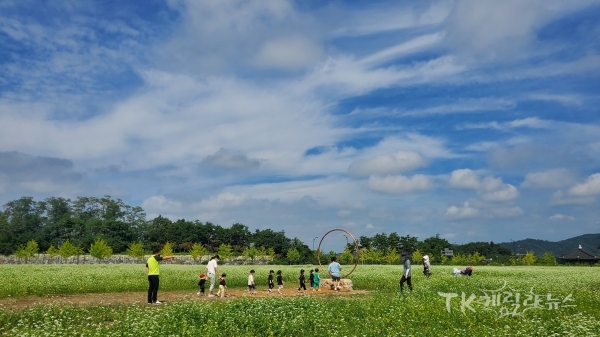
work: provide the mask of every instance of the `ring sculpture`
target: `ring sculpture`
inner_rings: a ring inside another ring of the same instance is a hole
[[[355,247],[356,254],[354,266],[350,272],[340,278],[347,278],[356,268],[358,264],[360,251],[359,250],[359,245],[357,241],[352,234],[347,231],[343,229],[336,228],[329,231],[325,233],[321,239],[317,250],[317,257],[319,264],[319,265],[322,269],[323,267],[320,260],[320,248],[324,238],[330,233],[332,232],[339,231],[343,232],[349,235],[352,239],[354,243]]]

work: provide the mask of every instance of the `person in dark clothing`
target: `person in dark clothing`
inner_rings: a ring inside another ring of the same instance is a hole
[[[310,271],[309,278],[310,286],[312,291],[316,290],[315,289],[315,284],[314,271],[312,268]]]
[[[281,294],[282,294],[283,284],[284,284],[282,276],[282,272],[283,271],[279,270],[277,272],[277,277],[278,293]]]
[[[303,269],[301,269],[299,279],[299,287],[297,292],[300,293],[300,290],[303,289],[303,292],[306,293],[305,277],[304,272],[305,274],[305,270]]]
[[[270,270],[268,278],[268,292],[272,292],[274,287],[274,281],[273,277],[274,271],[272,270]]]
[[[199,296],[205,296],[205,291],[206,275],[202,273],[198,276],[200,277],[198,284],[199,288],[200,286],[200,291],[196,294]]]
[[[413,289],[411,279],[411,265],[410,260],[407,253],[403,252],[401,256],[402,256],[402,260],[404,261],[403,274],[400,281],[400,291],[403,292],[403,288],[405,281],[408,285],[408,289],[412,292]]]

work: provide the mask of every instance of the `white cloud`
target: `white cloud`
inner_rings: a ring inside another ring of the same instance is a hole
[[[359,64],[363,66],[376,65],[391,60],[393,60],[408,54],[417,52],[439,43],[443,37],[443,34],[439,33],[420,36],[411,40],[375,53],[364,58],[359,61]]]
[[[449,181],[449,186],[455,188],[478,189],[480,186],[480,180],[478,174],[473,171],[469,169],[459,169],[452,172]]]
[[[482,196],[483,200],[491,202],[500,202],[515,200],[520,194],[517,188],[510,184],[503,183],[501,178],[496,178],[489,176],[481,179],[477,173],[469,169],[458,169],[451,173],[448,185],[453,188],[474,189]]]
[[[197,205],[200,209],[205,210],[218,210],[230,208],[235,208],[240,206],[250,198],[244,194],[238,195],[225,192],[227,193],[221,193],[217,196],[202,200]]]
[[[495,121],[483,123],[466,123],[457,127],[458,130],[467,129],[482,129],[505,130],[503,131],[511,130],[517,128],[545,129],[548,129],[556,126],[555,122],[544,120],[542,120],[537,117],[529,117],[527,118],[514,120],[509,122],[500,123]]]
[[[499,202],[510,201],[516,199],[520,194],[516,187],[512,185],[508,184],[502,184],[502,185],[489,192],[484,193],[482,196],[484,200],[492,202]]]
[[[510,217],[515,217],[524,214],[524,212],[521,208],[517,206],[512,206],[514,207],[502,207],[492,208],[492,213],[497,217],[505,218]]]
[[[261,67],[295,71],[314,66],[318,60],[323,57],[323,52],[322,48],[319,44],[308,38],[303,36],[287,36],[285,37],[279,37],[265,42],[255,58],[255,63]]]
[[[148,198],[143,201],[141,206],[149,213],[158,214],[164,213],[171,214],[175,214],[180,212],[182,208],[181,202],[170,200],[166,197],[162,195],[156,195]]]
[[[457,2],[452,13],[447,19],[447,43],[458,53],[480,60],[504,61],[517,59],[535,51],[533,47],[538,45],[536,34],[538,29],[554,18],[580,9],[590,3],[586,1],[573,1],[568,3],[560,1],[539,0],[531,1],[509,0],[500,3],[474,0],[462,0]]]
[[[469,206],[469,202],[465,202],[462,206],[451,206],[447,208],[445,215],[448,217],[456,219],[471,218],[479,216],[479,209]]]
[[[371,6],[355,11],[343,12],[342,16],[348,18],[344,25],[334,31],[333,36],[358,36],[371,35],[419,27],[435,25],[442,23],[448,15],[452,9],[453,1],[437,1],[429,4],[425,7],[419,4],[407,6],[403,6],[399,3],[392,7],[382,6]],[[331,20],[332,15],[328,12],[328,17],[324,20]]]
[[[217,168],[224,169],[232,169],[236,170],[249,169],[255,169],[260,165],[260,161],[256,159],[249,159],[246,155],[239,153],[232,152],[225,149],[221,149],[214,154],[205,157],[202,161],[203,164],[213,166]]]
[[[594,203],[595,199],[593,196],[573,196],[564,192],[560,190],[553,193],[550,203],[552,205],[583,205],[590,204]]]
[[[428,108],[407,110],[408,111],[399,111],[398,114],[404,116],[419,116],[437,114],[437,115],[446,114],[469,113],[475,113],[499,110],[508,110],[514,108],[516,104],[513,101],[505,99],[500,99],[489,97],[490,98],[470,99],[458,99],[456,103],[450,104],[445,104]]]
[[[426,166],[427,162],[419,153],[413,152],[400,151],[395,153],[387,155],[382,155],[372,158],[364,160],[358,160],[351,164],[348,170],[349,174],[367,176],[375,174],[381,175],[406,172],[421,167]]]
[[[525,178],[520,187],[527,188],[554,189],[558,188],[562,188],[574,184],[574,175],[570,170],[566,169],[552,169],[546,171],[526,174]]]
[[[337,215],[340,217],[346,217],[350,215],[351,213],[350,211],[346,210],[341,210],[339,211],[338,211]]]
[[[364,227],[367,229],[374,229],[375,227],[373,225],[369,223],[370,224],[368,224]]]
[[[378,176],[371,176],[368,183],[371,190],[375,191],[395,194],[396,193],[407,193],[415,191],[429,190],[433,188],[433,183],[432,179],[424,175],[418,174],[411,177],[407,177],[402,175],[391,175],[382,177]]]
[[[575,219],[575,217],[558,213],[549,217],[548,219],[554,221],[564,221],[562,220],[574,221]]]
[[[583,103],[583,96],[576,94],[561,94],[539,93],[533,93],[526,95],[526,99],[535,100],[553,102],[558,102],[566,106],[581,106]]]
[[[589,176],[584,183],[578,184],[569,189],[569,194],[574,196],[583,197],[596,195],[600,194],[600,173],[596,173]]]

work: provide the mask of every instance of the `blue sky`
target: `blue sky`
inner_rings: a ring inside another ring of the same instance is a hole
[[[0,13],[0,203],[31,195],[38,201],[48,197],[111,196],[144,208],[150,219],[160,214],[169,218],[207,221],[227,227],[238,221],[254,229],[283,230],[311,245],[312,239],[333,228],[344,228],[356,236],[395,232],[423,239],[438,234],[454,243],[519,240],[529,237],[554,241],[600,230],[600,3],[596,1],[294,1],[276,0],[238,1],[154,0],[150,1],[1,1]]]

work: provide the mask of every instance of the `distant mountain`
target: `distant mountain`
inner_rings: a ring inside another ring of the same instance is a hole
[[[599,253],[598,248],[600,245],[600,233],[596,234],[587,234],[571,238],[556,242],[552,242],[544,240],[532,239],[527,239],[511,242],[506,242],[500,243],[500,245],[509,249],[518,254],[524,254],[529,251],[533,251],[537,257],[547,252],[551,252],[556,256],[560,256],[571,252],[578,249],[580,244],[584,250],[594,254]]]

